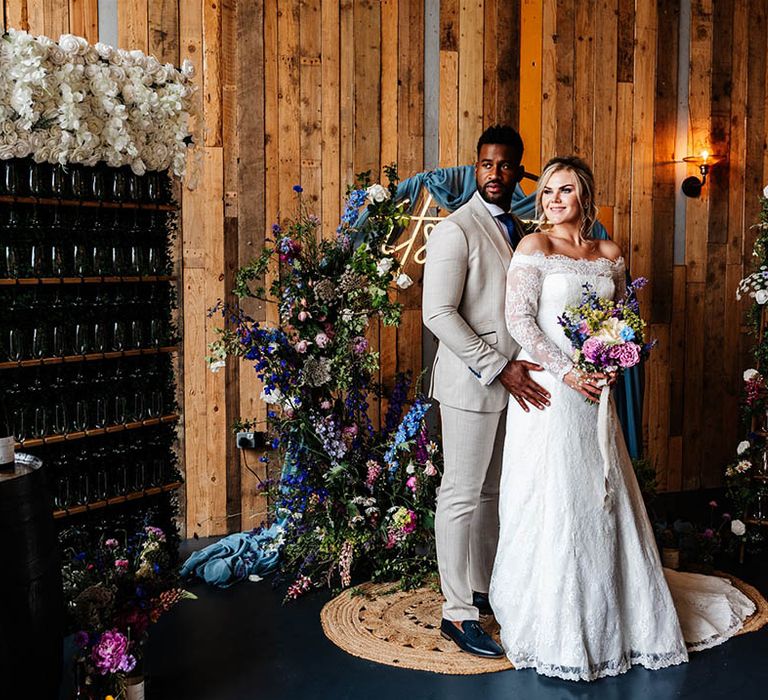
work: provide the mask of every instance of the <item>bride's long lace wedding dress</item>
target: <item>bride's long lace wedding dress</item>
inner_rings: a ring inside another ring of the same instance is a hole
[[[725,579],[662,569],[652,531],[612,402],[607,413],[607,437],[600,448],[598,432],[598,408],[560,380],[571,368],[570,345],[556,319],[568,304],[579,304],[584,283],[590,283],[601,297],[620,297],[626,288],[624,260],[583,260],[539,253],[515,255],[508,273],[507,321],[510,332],[523,349],[518,359],[529,359],[547,368],[532,377],[552,393],[551,407],[526,413],[510,400],[500,495],[500,540],[490,588],[490,600],[501,629],[501,639],[508,657],[517,668],[533,667],[541,674],[574,680],[592,680],[625,672],[636,663],[653,670],[687,661],[688,652],[720,644],[738,631],[755,605]]]

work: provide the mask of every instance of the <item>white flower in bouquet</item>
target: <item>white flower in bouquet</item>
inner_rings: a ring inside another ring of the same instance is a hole
[[[389,272],[392,268],[394,264],[393,258],[389,257],[384,257],[378,261],[377,266],[377,271],[379,276],[383,276]]]
[[[367,197],[371,203],[380,203],[390,199],[390,194],[389,190],[380,184],[377,183],[368,187],[366,191]]]
[[[396,281],[396,285],[401,289],[406,289],[413,285],[413,281],[410,276],[402,272],[398,277]]]
[[[741,474],[745,473],[751,469],[752,465],[748,460],[740,460],[734,468],[735,472]]]
[[[412,461],[407,465],[406,470],[405,470],[407,474],[414,474],[416,470],[415,467],[414,463]]]
[[[758,304],[763,305],[768,301],[768,290],[762,289],[755,292],[755,300]]]
[[[745,370],[743,374],[743,378],[745,382],[751,381],[760,376],[758,370],[751,368],[746,370]]]
[[[763,196],[764,198],[768,198],[768,185],[766,185],[763,191]]]
[[[272,389],[268,394],[266,389],[262,389],[260,396],[261,400],[270,405],[278,404],[282,401],[283,397],[281,392],[277,389]]]
[[[750,449],[750,442],[745,440],[740,442],[737,447],[737,454],[740,455],[744,454],[746,452]]]
[[[744,535],[746,531],[746,526],[742,521],[738,519],[731,520],[731,530],[733,534],[740,537]]]

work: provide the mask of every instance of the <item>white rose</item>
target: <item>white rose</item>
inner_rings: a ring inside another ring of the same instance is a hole
[[[737,454],[740,455],[744,454],[751,447],[750,442],[745,440],[745,441],[740,442],[737,447]]]
[[[183,76],[188,79],[193,78],[195,74],[195,70],[194,65],[189,59],[184,59],[181,66],[180,71]]]
[[[89,44],[84,38],[69,34],[60,35],[59,42],[59,46],[63,51],[72,55],[78,55],[83,56],[87,51]]]
[[[746,525],[740,520],[736,519],[731,521],[731,530],[734,535],[739,536],[743,536],[746,531]]]
[[[759,372],[756,370],[751,368],[746,370],[743,374],[743,378],[745,382],[750,381],[754,379],[759,376]]]
[[[760,289],[755,294],[755,300],[758,304],[763,305],[768,301],[768,290]]]
[[[394,259],[388,257],[386,258],[382,258],[377,264],[377,271],[380,277],[384,275],[390,271],[394,263]]]
[[[373,203],[379,203],[385,201],[390,198],[390,194],[388,190],[379,183],[369,186],[366,191],[368,200]]]
[[[401,273],[398,277],[396,281],[396,285],[401,289],[406,289],[413,285],[413,281],[406,273]]]
[[[98,42],[93,46],[99,55],[102,59],[109,60],[115,52],[113,47],[102,42]]]
[[[768,198],[768,186],[767,184],[763,191],[763,196],[764,198]]]

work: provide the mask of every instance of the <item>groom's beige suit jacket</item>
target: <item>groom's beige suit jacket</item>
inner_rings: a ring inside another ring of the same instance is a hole
[[[505,318],[506,275],[513,253],[511,245],[478,194],[474,194],[471,200],[438,224],[428,238],[423,284],[422,311],[424,324],[438,338],[439,344],[432,370],[430,394],[444,405],[469,411],[494,412],[504,410],[510,394],[496,378],[508,361],[515,358],[519,351],[519,346],[508,333]]]

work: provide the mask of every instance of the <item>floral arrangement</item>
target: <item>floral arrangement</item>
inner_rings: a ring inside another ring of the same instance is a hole
[[[733,533],[751,551],[759,551],[765,546],[765,535],[755,521],[768,521],[768,461],[766,435],[768,424],[768,384],[765,373],[768,366],[768,337],[763,324],[764,307],[768,300],[768,185],[760,198],[761,209],[758,221],[754,227],[758,231],[752,254],[758,261],[758,269],[741,280],[736,291],[737,301],[747,297],[753,299],[747,314],[751,332],[758,339],[752,352],[757,366],[744,371],[741,410],[745,436],[736,447],[734,458],[725,467],[726,491],[736,518],[732,522]]]
[[[129,165],[138,176],[149,170],[170,170],[179,177],[185,173],[187,151],[191,145],[190,118],[195,112],[192,64],[187,60],[177,69],[137,50],[127,51],[99,43],[91,45],[83,38],[68,34],[61,35],[58,42],[44,36],[34,37],[23,31],[9,29],[0,39],[0,159],[32,157],[36,162],[93,165],[102,160],[112,167]]]
[[[63,566],[63,581],[69,628],[75,633],[79,682],[94,691],[121,696],[127,675],[141,667],[143,648],[151,625],[180,600],[195,597],[179,587],[175,564],[164,530],[148,525],[143,531],[131,536],[119,534],[101,539],[98,545],[90,551],[70,550]]]
[[[650,353],[653,343],[646,343],[644,339],[645,323],[640,315],[636,292],[648,282],[645,278],[639,278],[628,286],[624,297],[617,302],[598,296],[590,284],[585,284],[579,305],[568,306],[558,320],[574,349],[573,359],[577,368],[586,372],[616,372],[635,366]]]
[[[409,405],[411,377],[400,375],[388,397],[388,407],[380,429],[369,419],[369,402],[385,395],[374,379],[379,359],[365,335],[371,321],[379,318],[386,326],[399,324],[401,308],[390,292],[413,283],[382,248],[409,221],[402,204],[394,203],[397,175],[393,165],[387,169],[388,185],[372,184],[368,173],[361,174],[351,189],[335,238],[323,241],[319,234],[319,220],[307,210],[300,186],[296,185],[298,216],[272,227],[273,237],[258,258],[237,273],[235,293],[241,298],[254,297],[277,305],[279,326],[256,322],[239,307],[216,306],[212,313],[221,312],[225,321],[208,359],[213,371],[221,367],[229,355],[251,360],[263,385],[262,397],[269,405],[266,423],[283,470],[278,480],[261,485],[272,495],[275,516],[281,524],[282,571],[293,580],[286,597],[292,599],[319,585],[349,586],[355,573],[416,585],[435,569],[433,527],[436,480],[439,474],[438,449],[429,439],[424,422],[429,403],[417,395]],[[270,268],[278,272],[267,291],[261,281]],[[361,208],[367,204],[365,223],[359,226]]]

